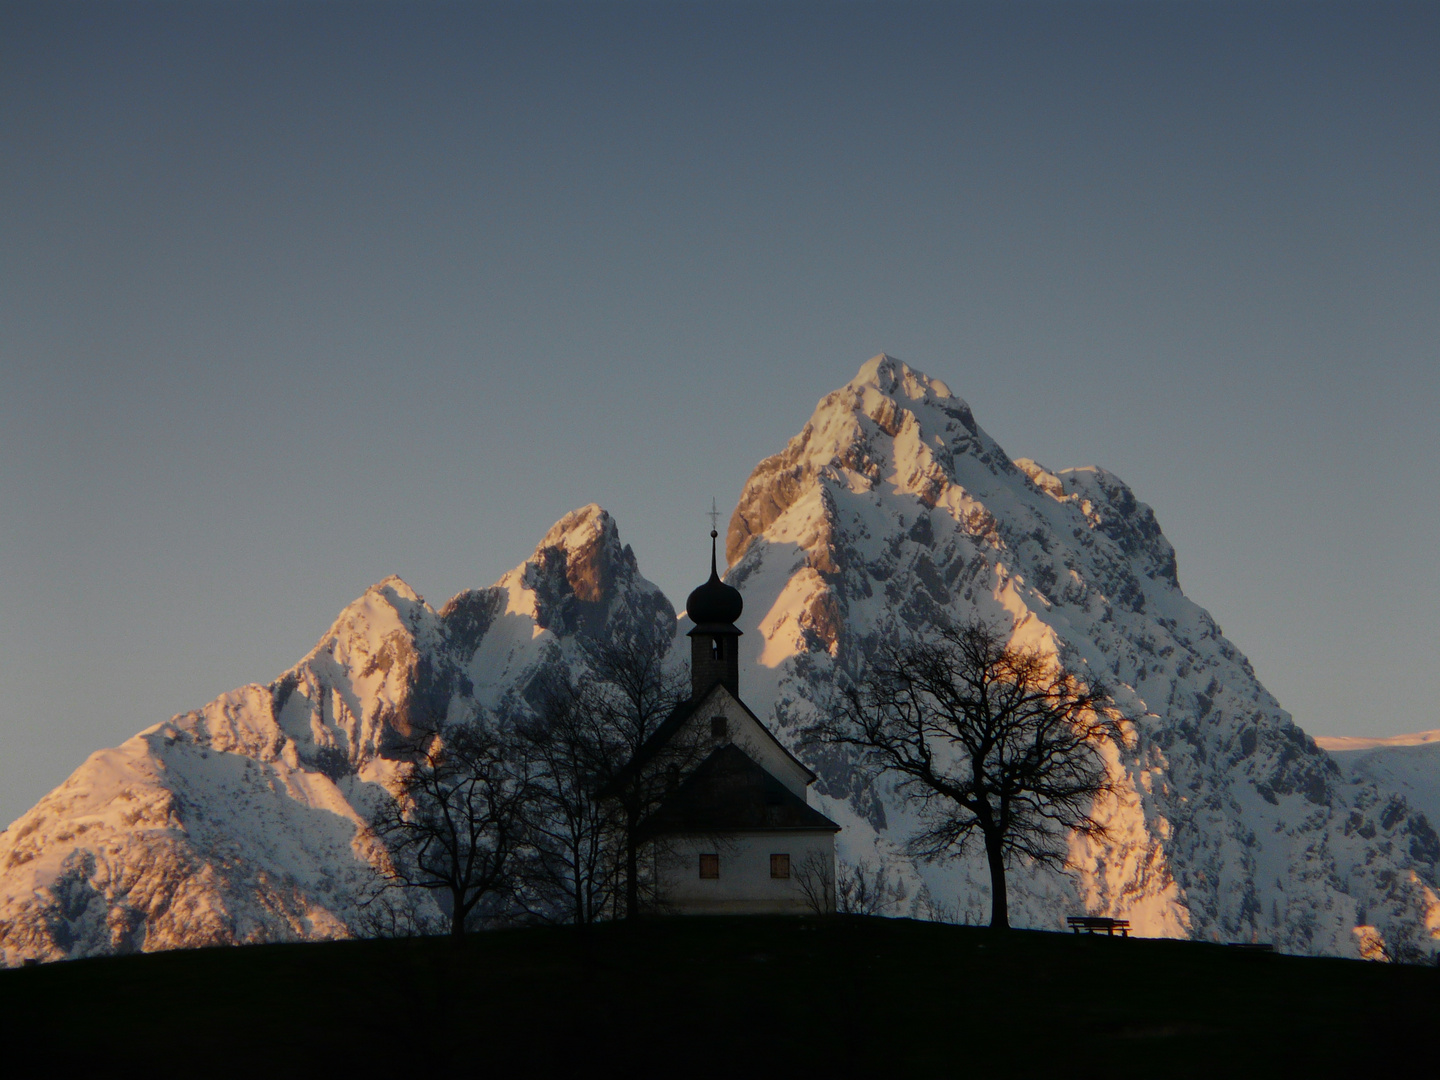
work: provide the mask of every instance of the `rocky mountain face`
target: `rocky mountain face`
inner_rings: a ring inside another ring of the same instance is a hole
[[[522,695],[545,666],[575,658],[586,637],[626,633],[641,622],[675,633],[675,613],[661,591],[643,578],[609,515],[593,504],[569,514],[549,531],[531,557],[489,589],[462,592],[437,612],[398,577],[387,578],[346,608],[308,656],[268,685],[249,685],[140,733],[119,747],[98,752],[0,836],[0,948],[8,965],[31,956],[46,959],[206,945],[348,936],[366,930],[377,859],[362,825],[396,764],[389,754],[414,725],[472,717],[508,693]]]
[[[872,648],[887,636],[919,632],[940,618],[979,617],[1010,632],[1013,642],[1063,659],[1110,687],[1119,706],[1135,719],[1129,745],[1109,761],[1121,795],[1104,809],[1111,835],[1105,842],[1074,841],[1070,874],[1017,871],[1011,897],[1012,921],[1059,930],[1067,912],[1127,916],[1139,933],[1269,943],[1293,952],[1419,958],[1435,951],[1440,915],[1435,889],[1440,841],[1415,793],[1388,781],[1376,770],[1344,769],[1299,728],[1257,680],[1247,660],[1179,586],[1176,556],[1152,513],[1120,479],[1098,467],[1051,471],[1031,460],[1010,458],[977,424],[968,406],[940,383],[883,354],[867,363],[852,382],[826,397],[786,449],[755,468],[729,524],[727,581],[744,593],[747,660],[741,687],[754,708],[792,735],[862,669]],[[891,860],[909,828],[903,804],[868,785],[839,757],[811,761],[822,776],[825,812],[846,824],[841,850]],[[978,858],[909,867],[920,913],[936,908],[978,921],[986,911],[986,872]]]
[[[841,825],[841,857],[884,861],[908,886],[905,914],[983,921],[989,880],[978,856],[918,865],[901,854],[913,821],[903,801],[863,777],[846,758],[799,745],[798,731],[860,672],[877,642],[949,619],[979,618],[1105,682],[1133,723],[1126,747],[1106,750],[1119,795],[1101,808],[1110,837],[1072,843],[1070,872],[1013,871],[1011,921],[1055,930],[1078,911],[1128,917],[1138,933],[1274,943],[1286,951],[1413,959],[1433,954],[1440,938],[1439,840],[1428,816],[1440,812],[1429,756],[1326,752],[1292,722],[1211,618],[1180,591],[1175,554],[1151,512],[1118,478],[1096,467],[1053,471],[1005,453],[945,385],[881,355],[821,403],[799,434],[752,473],[727,529],[728,580],[744,594],[741,695],[821,776],[816,804]],[[649,627],[675,634],[674,608],[641,573],[608,514],[590,505],[557,522],[530,558],[489,588],[462,592],[436,611],[397,577],[381,582],[345,610],[309,656],[268,686],[249,685],[96,754],[0,836],[0,944],[7,962],[222,943],[332,937],[364,932],[377,859],[360,826],[396,765],[389,753],[413,726],[523,702],[550,665],[583,663],[584,643]]]

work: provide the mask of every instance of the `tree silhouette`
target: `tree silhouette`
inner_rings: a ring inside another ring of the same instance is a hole
[[[615,806],[621,835],[624,914],[631,919],[639,914],[645,890],[640,855],[642,825],[674,789],[679,778],[695,767],[705,752],[705,746],[683,731],[666,732],[669,737],[660,737],[662,726],[688,697],[689,680],[685,672],[666,666],[670,641],[658,635],[635,634],[599,644],[588,654],[589,672],[575,689],[576,705],[596,737],[595,777],[600,797]]]
[[[606,730],[604,712],[589,707],[586,690],[564,678],[554,678],[541,694],[537,710],[516,720],[514,727],[515,746],[525,761],[530,793],[525,813],[531,848],[522,867],[524,883],[518,899],[530,914],[543,920],[587,925],[614,911],[624,883],[625,832],[617,804],[598,797],[599,785],[615,773],[613,738]]]
[[[471,913],[488,898],[495,909],[504,907],[511,896],[526,834],[524,812],[529,786],[497,733],[479,722],[414,732],[401,748],[404,759],[395,798],[384,801],[371,819],[372,830],[387,846],[390,861],[384,873],[392,885],[440,892],[445,897],[452,936],[462,936]]]
[[[992,928],[1009,926],[1005,869],[1017,856],[1056,866],[1066,864],[1070,831],[1097,838],[1106,832],[1092,813],[1096,800],[1111,791],[1111,781],[1098,747],[1105,741],[1122,739],[1121,723],[1101,685],[1086,682],[1064,666],[1031,651],[1015,649],[984,623],[973,621],[962,625],[942,624],[929,637],[881,646],[860,683],[846,691],[840,711],[809,729],[810,739],[855,749],[869,770],[897,777],[900,791],[918,807],[923,827],[909,842],[911,853],[930,860],[959,854],[976,835],[982,839],[992,882]]]

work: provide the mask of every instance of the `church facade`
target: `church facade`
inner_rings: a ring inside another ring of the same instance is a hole
[[[815,912],[818,883],[827,883],[817,902],[833,904],[835,836],[840,827],[808,804],[808,787],[816,778],[745,704],[739,694],[739,629],[734,625],[744,607],[739,591],[719,580],[714,549],[717,533],[712,530],[712,566],[709,580],[690,594],[686,612],[695,625],[690,629],[692,690],[690,699],[672,713],[636,757],[658,759],[668,747],[684,747],[688,769],[672,778],[672,790],[642,827],[651,853],[657,894],[663,910],[694,914]]]

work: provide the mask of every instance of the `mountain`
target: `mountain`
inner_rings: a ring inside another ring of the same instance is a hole
[[[1440,842],[1416,796],[1378,776],[1346,770],[1293,723],[1210,616],[1182,594],[1175,553],[1151,511],[1117,476],[1095,467],[1051,471],[1030,459],[1010,459],[946,385],[882,354],[866,363],[852,382],[825,397],[784,451],[761,462],[745,486],[727,532],[728,581],[746,596],[743,690],[755,708],[791,734],[828,703],[886,635],[919,632],[938,619],[977,616],[1011,632],[1013,642],[1063,659],[1103,680],[1134,722],[1131,743],[1109,761],[1121,795],[1106,809],[1111,835],[1105,842],[1074,841],[1072,874],[1017,872],[1011,894],[1012,920],[1038,927],[1062,928],[1066,912],[1125,915],[1140,933],[1273,943],[1290,952],[1428,957],[1440,935],[1440,904],[1435,891]],[[910,867],[894,855],[909,826],[904,805],[865,784],[845,759],[811,760],[822,778],[823,810],[847,827],[840,840],[851,857],[884,857],[910,873],[919,914],[935,908],[977,921],[985,913],[986,875],[979,859]]]
[[[1356,784],[1372,784],[1394,796],[1400,797],[1434,821],[1440,821],[1440,729],[1383,738],[1324,737],[1315,739],[1317,743],[1332,756],[1345,776]]]
[[[907,914],[982,922],[988,911],[988,877],[978,856],[918,865],[901,854],[912,816],[884,783],[869,784],[846,757],[801,746],[797,732],[861,672],[868,657],[887,636],[920,633],[940,619],[979,618],[1103,681],[1132,722],[1125,747],[1106,750],[1118,796],[1101,808],[1109,838],[1072,842],[1069,873],[1017,868],[1011,877],[1011,922],[1056,930],[1079,911],[1128,917],[1139,934],[1272,943],[1289,952],[1421,959],[1437,951],[1440,776],[1429,745],[1325,750],[1296,726],[1209,615],[1183,595],[1176,555],[1150,509],[1116,476],[1096,467],[1052,471],[1026,458],[1011,459],[944,384],[882,354],[820,403],[798,435],[752,472],[727,528],[727,581],[743,592],[741,696],[821,775],[815,804],[845,828],[837,840],[843,859],[883,861],[908,888]],[[527,560],[490,588],[464,591],[436,611],[397,577],[381,582],[345,610],[309,656],[268,686],[249,685],[98,753],[0,836],[0,943],[6,962],[221,943],[336,937],[365,932],[376,857],[359,827],[395,766],[388,754],[418,719],[461,718],[525,701],[550,665],[583,663],[583,645],[647,626],[675,634],[675,609],[642,574],[609,515],[593,504],[558,521]]]
[[[490,588],[461,593],[437,612],[398,577],[386,578],[345,609],[307,657],[268,685],[249,685],[140,733],[117,748],[97,752],[0,836],[0,945],[6,962],[233,943],[342,937],[365,930],[376,856],[360,827],[395,764],[387,755],[419,718],[471,716],[508,694],[522,694],[545,666],[573,658],[583,638],[623,633],[641,621],[675,632],[675,613],[660,590],[642,577],[609,514],[591,504],[566,516],[547,533],[532,556]]]

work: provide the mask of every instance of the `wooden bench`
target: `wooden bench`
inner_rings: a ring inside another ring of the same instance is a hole
[[[1112,936],[1117,933],[1123,937],[1128,937],[1129,925],[1128,920],[1105,917],[1081,916],[1069,916],[1067,920],[1067,926],[1076,934],[1083,932],[1091,934],[1104,933],[1108,936]]]

